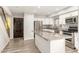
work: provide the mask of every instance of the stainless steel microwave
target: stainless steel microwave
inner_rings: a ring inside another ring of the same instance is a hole
[[[65,22],[68,24],[73,24],[78,23],[78,16],[72,16],[74,17],[69,17],[65,19]]]

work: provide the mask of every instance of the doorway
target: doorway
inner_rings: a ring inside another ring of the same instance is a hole
[[[14,38],[23,38],[24,37],[23,32],[23,28],[24,24],[23,26],[24,22],[24,19],[22,18],[14,18],[14,31],[13,29],[14,33]]]

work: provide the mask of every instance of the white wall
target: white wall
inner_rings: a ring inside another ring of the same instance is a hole
[[[9,42],[9,38],[5,27],[1,17],[0,15],[0,52],[3,50],[8,43]]]
[[[34,32],[33,34],[34,28],[33,24],[34,25],[33,23],[34,19],[34,15],[32,14],[26,14],[25,12],[24,17],[24,40],[33,39],[34,39],[34,34],[33,36]]]
[[[4,24],[0,15],[0,52],[5,48],[8,43],[10,39],[7,32]],[[11,16],[12,15],[10,11],[7,7],[2,7],[5,11],[8,16]]]
[[[14,13],[13,16],[14,17],[20,18],[24,18],[24,14],[18,13]]]
[[[8,7],[4,6],[2,6],[2,7],[6,13],[6,15],[7,13],[10,17],[12,14]]]

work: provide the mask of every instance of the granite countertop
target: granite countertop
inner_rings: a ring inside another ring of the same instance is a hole
[[[36,32],[35,30],[35,34],[36,34],[48,41],[53,40],[57,40],[62,39],[71,38],[71,36],[66,35],[62,35],[51,32],[43,31]]]

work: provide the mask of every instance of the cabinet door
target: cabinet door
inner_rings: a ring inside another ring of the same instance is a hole
[[[50,52],[53,53],[64,53],[65,51],[65,39],[60,39],[56,40],[51,40],[50,45]]]
[[[55,23],[58,27],[59,25],[59,19],[56,19]]]
[[[41,52],[45,53],[49,53],[50,51],[50,42],[46,40],[38,35],[35,35],[35,43],[38,48],[40,51]]]
[[[48,18],[44,18],[43,20],[43,24],[46,25],[50,23],[50,20]]]

